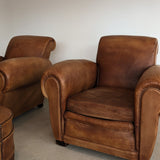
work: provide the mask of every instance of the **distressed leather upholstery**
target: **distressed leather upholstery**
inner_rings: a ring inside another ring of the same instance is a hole
[[[0,136],[1,134],[0,139],[0,159],[3,160],[14,160],[14,137],[13,139],[14,129],[12,121],[13,119],[13,114],[10,109],[6,108],[7,107],[0,106]]]
[[[135,91],[126,89],[109,87],[95,87],[97,88],[90,89],[79,93],[68,98],[67,105],[67,110],[76,113],[92,117],[111,120],[115,120],[133,122],[134,120],[134,92]]]
[[[155,65],[158,44],[156,38],[137,36],[107,36],[101,38],[99,44],[96,63],[85,60],[69,60],[58,63],[54,65],[44,73],[41,82],[42,93],[48,98],[49,102],[51,124],[55,138],[59,144],[71,144],[80,146],[109,154],[131,160],[149,160],[151,156],[154,146],[156,137],[158,121],[158,116],[160,113],[160,67]]]
[[[15,58],[7,60],[4,61],[0,63],[0,90],[5,92],[31,84],[38,82],[40,80],[43,73],[51,64],[47,59],[36,57],[24,57],[20,58]],[[19,72],[18,75],[20,77],[16,78],[15,79],[15,75],[18,73],[16,72]]]
[[[116,37],[118,36],[107,36],[100,39],[99,47],[97,57],[97,62],[99,69],[98,86],[112,86],[117,87],[130,88],[135,89],[137,83],[140,77],[145,70],[149,67],[155,64],[155,59],[157,52],[157,43],[154,39],[150,38],[142,37],[136,37],[136,36],[129,38],[122,36]]]
[[[49,58],[50,54],[51,51],[54,50],[54,49],[56,45],[54,39],[50,37],[32,36],[16,36],[18,37],[13,37],[10,41],[6,51],[5,58],[9,59],[9,58],[26,57],[38,57]]]
[[[12,38],[7,48],[6,52],[5,57],[1,57],[0,68],[0,104],[11,109],[15,117],[36,106],[43,103],[43,96],[41,91],[40,82],[43,72],[51,66],[51,62],[48,60],[49,54],[55,47],[55,40],[49,37],[31,36],[18,36]]]

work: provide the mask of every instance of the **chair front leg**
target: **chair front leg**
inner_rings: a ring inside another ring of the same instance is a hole
[[[63,141],[63,129],[62,124],[63,118],[62,120],[61,111],[62,113],[60,106],[60,86],[58,81],[55,77],[51,76],[53,77],[48,78],[46,82],[45,83],[45,88],[47,92],[48,96],[49,103],[49,107],[50,119],[51,125],[55,139],[58,141]]]

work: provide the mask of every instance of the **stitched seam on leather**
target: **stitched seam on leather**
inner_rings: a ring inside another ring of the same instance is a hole
[[[99,59],[99,55],[98,57],[100,50],[100,45],[102,42],[100,41],[104,40],[102,39],[106,37],[104,36],[102,37],[101,37],[99,41],[97,55],[96,59],[97,71],[97,76],[96,81],[96,85],[97,87],[99,83],[99,79],[101,78],[99,78],[100,74],[100,68],[98,63]]]
[[[43,76],[45,77],[43,81],[43,87],[44,85],[49,78],[55,78],[59,84],[60,87],[60,93],[61,91],[61,87],[60,83],[61,84],[58,77],[53,74],[48,75],[48,72],[47,74]],[[45,86],[44,88],[45,94],[48,96],[45,90]]]
[[[51,74],[52,75],[47,75],[47,76],[44,82],[42,83],[46,84],[45,83],[49,78],[53,78],[57,81],[59,85],[59,91],[60,89],[59,93],[60,91],[60,98],[59,99],[60,103],[59,101],[60,107],[60,113],[61,117],[60,120],[61,120],[60,124],[61,128],[60,126],[61,130],[61,134],[63,135],[61,135],[63,139],[63,136],[64,132],[62,130],[63,127],[64,129],[64,126],[62,127],[63,123],[62,125],[63,120],[64,122],[63,118],[61,106],[61,85],[59,84],[61,84],[59,80],[55,75]],[[45,89],[45,87],[43,88]],[[47,91],[45,91],[45,92],[46,92]],[[46,95],[47,95],[47,94],[46,93]]]
[[[156,55],[158,52],[158,51],[157,49],[157,53],[155,52],[158,46],[157,47],[158,44],[157,39],[154,44],[154,45],[153,49],[152,54],[154,53],[154,65],[156,62]]]
[[[8,121],[12,118],[13,118],[13,111],[11,115],[11,116],[0,124],[0,126],[7,122]]]
[[[1,140],[1,159],[3,160],[3,142]]]
[[[79,120],[72,118],[64,118],[67,120],[75,121],[79,123],[84,124],[88,126],[92,126],[91,125],[98,127],[96,128],[102,128],[103,126],[98,125],[100,124],[94,124],[90,122],[87,122]],[[130,129],[128,129],[129,127],[126,129],[127,128],[124,129],[123,127],[123,130],[119,130],[115,127],[116,128],[107,126],[106,128],[108,129],[117,131],[122,132],[133,133],[134,130]],[[107,120],[106,119],[106,121],[107,121]]]
[[[13,137],[13,133],[14,129],[13,128],[11,132],[10,132],[8,136],[6,136],[3,140],[2,138],[1,145],[1,160],[3,160],[3,143],[4,139],[5,139],[12,135]]]
[[[2,139],[2,126],[0,124],[0,139]]]
[[[4,78],[4,85],[1,90],[4,91],[6,89],[7,83],[7,78],[5,74],[1,69],[0,72],[3,76]]]
[[[11,115],[11,116],[0,124],[0,128],[1,126],[0,131],[0,137],[2,140],[6,138],[7,137],[9,136],[7,136],[2,139],[2,129],[3,131],[2,127],[3,129],[3,124],[4,124],[11,120],[12,122],[13,118],[13,111]],[[13,132],[14,129],[13,124],[11,121],[12,125],[12,129],[10,133],[9,134],[12,132]]]
[[[48,76],[47,76],[44,82],[44,85],[46,81],[50,78],[55,78],[59,85],[60,91],[60,100],[61,98],[61,84],[57,76],[56,76],[52,74]],[[60,101],[60,107],[61,105],[61,99]],[[44,86],[44,88],[45,88],[45,87]],[[62,113],[61,114],[62,116]]]
[[[49,40],[51,39],[47,40],[42,51],[41,56],[44,57],[42,56],[46,57],[45,56],[44,54],[49,43],[50,42],[55,40]]]
[[[6,139],[8,137],[14,132],[14,128],[12,128],[12,129],[8,135],[2,139],[2,141]],[[1,136],[1,138],[2,138],[2,137]]]
[[[43,55],[46,49],[47,45],[49,41],[50,40],[47,40],[41,53],[42,58],[43,56]]]
[[[45,92],[43,94],[47,99],[48,97],[48,96],[45,89],[45,83],[48,77],[44,76],[44,79],[42,76],[41,84],[43,88],[42,87],[42,92]]]

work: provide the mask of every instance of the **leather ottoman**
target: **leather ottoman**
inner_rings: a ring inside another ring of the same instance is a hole
[[[0,160],[14,160],[14,148],[13,131],[13,123],[12,125],[13,114],[8,108],[4,107],[0,107]]]

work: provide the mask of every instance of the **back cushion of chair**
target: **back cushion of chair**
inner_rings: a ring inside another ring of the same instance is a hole
[[[16,36],[11,39],[7,48],[5,56],[7,58],[25,57],[40,57],[49,58],[49,55],[52,49],[53,50],[55,47],[55,43],[54,39],[50,38],[51,37],[34,36]]]
[[[97,85],[100,86],[104,86],[121,87],[134,89],[140,77],[145,70],[149,67],[155,65],[157,50],[158,52],[158,46],[157,39],[155,38],[136,36],[105,36],[107,37],[102,37],[99,43],[98,54],[97,54],[98,76]]]

